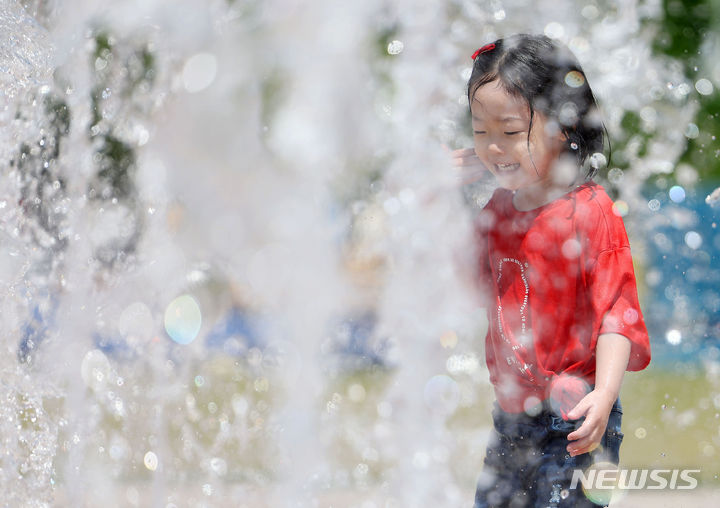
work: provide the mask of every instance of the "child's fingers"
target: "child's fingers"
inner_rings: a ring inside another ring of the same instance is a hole
[[[471,183],[484,177],[487,173],[487,169],[479,159],[472,148],[453,150],[451,154],[453,167],[457,171],[457,175],[462,185]]]
[[[594,439],[589,438],[573,443],[567,446],[567,451],[571,456],[575,456],[590,452],[599,446],[600,439]]]
[[[457,165],[468,165],[481,164],[475,153],[473,149],[462,149],[453,151],[451,155],[454,163]]]
[[[460,158],[456,158],[452,159],[453,166],[458,169],[464,171],[471,170],[469,169],[485,172],[486,168],[482,163],[477,157],[473,156],[473,157]]]
[[[469,157],[465,158],[454,158],[452,161],[454,166],[458,167],[467,168],[477,168],[485,170],[485,166],[480,162],[480,160],[475,157]]]
[[[574,431],[568,434],[567,439],[570,441],[578,441],[583,439],[591,435],[594,430],[594,428],[592,420],[586,419],[580,427]]]
[[[475,151],[474,148],[465,148],[461,149],[457,149],[452,151],[451,153],[453,157],[463,157],[468,156],[475,155]]]
[[[586,419],[579,429],[568,435],[568,439],[572,442],[567,445],[567,451],[573,456],[592,451],[599,444],[602,437],[603,430],[597,421],[593,419]]]
[[[591,407],[591,404],[586,395],[578,404],[570,410],[567,414],[568,419],[575,420],[585,416]]]

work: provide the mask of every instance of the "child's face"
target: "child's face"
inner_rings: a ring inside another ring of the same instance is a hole
[[[478,88],[474,95],[471,105],[475,152],[480,160],[496,177],[500,186],[512,190],[516,190],[538,184],[551,184],[551,168],[562,151],[563,135],[549,123],[543,114],[535,111],[528,144],[528,130],[530,122],[530,108],[523,98],[510,95],[502,86],[499,81],[495,80]]]

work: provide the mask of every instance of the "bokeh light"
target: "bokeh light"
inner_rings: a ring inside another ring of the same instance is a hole
[[[213,54],[207,53],[198,53],[189,58],[184,65],[182,75],[183,83],[186,90],[191,93],[197,93],[209,87],[215,79],[217,71],[217,59]]]
[[[195,299],[189,295],[183,295],[173,300],[166,308],[164,321],[166,333],[176,342],[180,344],[188,344],[194,340],[200,331],[202,319],[200,307]]]
[[[553,378],[550,385],[550,389],[549,402],[552,410],[559,415],[565,415],[571,410],[591,391],[590,386],[585,380],[579,377],[568,374],[562,374]]]
[[[154,324],[152,313],[148,306],[142,302],[134,302],[124,309],[119,318],[117,324],[119,332],[124,336],[133,335],[140,336],[152,333]]]
[[[694,231],[688,231],[685,235],[684,240],[687,246],[694,250],[696,250],[700,248],[703,242],[702,237],[698,232]]]
[[[578,71],[571,71],[566,74],[564,81],[567,85],[573,88],[577,88],[581,87],[585,83],[585,79],[582,73]]]
[[[387,50],[388,54],[393,55],[397,55],[401,53],[404,49],[404,44],[402,41],[398,40],[392,40],[388,45]]]
[[[666,340],[669,344],[674,345],[679,345],[682,341],[682,334],[680,330],[676,329],[669,329],[666,334]]]
[[[623,217],[627,215],[629,211],[629,204],[622,200],[618,200],[613,203],[612,210],[614,214],[620,217]]]
[[[143,462],[146,468],[151,471],[156,471],[159,463],[157,455],[153,451],[148,451],[144,456]]]
[[[698,126],[694,123],[689,123],[686,128],[684,133],[686,137],[690,139],[694,139],[698,137],[700,132]]]
[[[586,478],[595,480],[588,485],[582,485],[583,491],[587,499],[598,505],[605,506],[609,504],[616,503],[626,496],[626,490],[618,488],[621,477],[618,465],[608,462],[597,462],[588,467],[584,472]]]
[[[106,355],[100,349],[94,349],[87,352],[84,356],[81,365],[81,376],[86,386],[94,390],[99,390],[106,386],[110,381],[111,368],[110,363]]]
[[[524,402],[523,407],[525,413],[530,416],[537,416],[542,410],[542,401],[538,397],[534,396],[529,396],[531,397],[526,398]]]
[[[698,92],[702,95],[712,95],[713,91],[714,91],[714,87],[711,81],[705,78],[701,78],[695,83],[695,87]]]
[[[457,407],[460,399],[460,390],[455,380],[446,375],[435,375],[425,385],[424,393],[425,403],[430,410],[446,415],[452,414]]]
[[[671,200],[676,203],[681,203],[685,200],[686,196],[685,190],[682,186],[676,185],[669,188],[668,194]]]
[[[554,21],[547,24],[544,29],[544,34],[548,37],[552,39],[561,39],[565,33],[565,29],[563,25]]]

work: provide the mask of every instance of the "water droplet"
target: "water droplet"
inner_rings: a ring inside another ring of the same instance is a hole
[[[353,402],[361,402],[365,399],[366,395],[366,391],[363,385],[358,383],[356,383],[351,385],[348,389],[348,398]]]
[[[443,348],[453,348],[457,345],[458,341],[457,335],[454,331],[450,330],[442,334],[440,341]]]
[[[404,45],[402,41],[396,40],[392,40],[388,45],[387,50],[388,54],[393,55],[397,55],[401,53],[404,49]]]
[[[595,152],[590,157],[590,163],[593,168],[597,169],[601,169],[607,165],[607,160],[603,153]]]
[[[720,187],[718,187],[710,194],[706,197],[705,201],[708,205],[713,206],[717,206],[720,202]]]
[[[686,96],[690,93],[691,89],[690,85],[686,83],[682,83],[677,86],[676,91],[676,95],[680,97],[681,98]]]
[[[712,82],[705,78],[702,78],[696,82],[695,85],[696,90],[702,95],[711,95],[714,88]]]
[[[671,200],[676,203],[680,203],[685,200],[686,194],[684,188],[680,186],[676,185],[669,189],[668,194]]]
[[[647,432],[645,428],[641,427],[638,427],[635,431],[635,436],[639,439],[643,439],[647,436]]]
[[[182,75],[183,83],[186,90],[191,93],[196,93],[210,86],[216,77],[217,69],[217,59],[213,54],[207,53],[198,53],[189,58],[184,65]]]
[[[684,238],[686,245],[692,249],[697,250],[702,244],[702,236],[698,233],[694,231],[689,231]]]
[[[692,139],[696,139],[699,135],[699,129],[697,125],[693,123],[689,123],[686,128],[684,134],[687,138]]]
[[[623,314],[623,320],[626,324],[631,326],[635,324],[639,319],[639,315],[638,311],[632,308],[628,308]]]
[[[523,406],[525,413],[532,417],[537,416],[542,410],[542,403],[539,398],[534,396],[529,396],[524,402]]]
[[[626,202],[621,200],[618,200],[613,203],[612,210],[614,214],[620,217],[626,216],[629,211],[629,206]]]
[[[199,306],[194,298],[189,295],[182,295],[171,302],[168,306],[165,313],[165,328],[168,335],[176,342],[180,344],[188,344],[196,338],[201,326],[201,312]]]
[[[581,15],[587,19],[590,20],[596,19],[599,14],[599,10],[595,5],[589,4],[591,5],[586,5],[581,11]]]
[[[576,259],[581,253],[581,246],[579,242],[575,239],[571,238],[564,242],[561,249],[563,256],[567,259]]]
[[[224,476],[227,472],[227,465],[226,461],[219,457],[215,457],[210,460],[210,467],[215,474],[219,476]]]
[[[496,21],[501,21],[505,19],[506,18],[506,14],[505,10],[501,9],[500,9],[494,13],[494,17]]]
[[[544,33],[546,36],[552,39],[559,39],[563,37],[565,33],[563,25],[557,22],[550,22],[545,26]]]
[[[392,416],[393,410],[392,404],[386,401],[382,401],[377,406],[377,411],[378,415],[382,418],[388,419]]]
[[[269,382],[267,378],[259,378],[254,381],[254,388],[256,392],[267,392],[269,388]]]
[[[144,464],[147,469],[151,471],[156,471],[158,464],[158,459],[155,453],[149,450],[144,457]]]
[[[566,85],[567,85],[573,88],[577,88],[581,87],[585,83],[585,79],[582,73],[578,71],[571,71],[566,74],[564,82],[565,81]]]
[[[608,173],[608,180],[612,183],[617,185],[617,184],[621,183],[622,180],[624,176],[624,172],[619,168],[612,168]]]
[[[660,201],[656,199],[653,199],[648,202],[648,208],[652,211],[654,212],[659,210],[661,206],[661,205]]]
[[[448,415],[454,412],[460,400],[460,390],[455,380],[445,375],[438,375],[433,377],[425,384],[424,396],[427,407],[431,409]]]
[[[671,329],[666,332],[666,339],[669,344],[673,345],[677,345],[681,343],[682,339],[682,335],[680,331],[676,329]]]
[[[119,330],[122,336],[134,335],[139,336],[153,333],[153,325],[154,325],[152,313],[148,306],[141,302],[135,302],[124,309],[119,318],[117,324]]]
[[[99,390],[103,388],[109,380],[111,369],[109,361],[103,352],[98,349],[94,349],[86,353],[81,364],[81,377],[86,385],[94,390]]]

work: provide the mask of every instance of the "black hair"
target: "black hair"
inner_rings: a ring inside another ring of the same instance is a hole
[[[597,152],[603,153],[605,128],[600,118],[598,106],[585,74],[576,58],[566,46],[545,36],[537,35],[517,34],[494,42],[494,47],[487,45],[475,59],[467,90],[470,105],[478,88],[497,79],[509,94],[523,98],[530,107],[530,124],[528,130],[528,146],[535,110],[540,111],[549,119],[555,121],[566,138],[565,151],[576,156],[579,167],[585,166],[588,157]],[[598,170],[597,163],[587,164],[586,180],[590,180]]]

